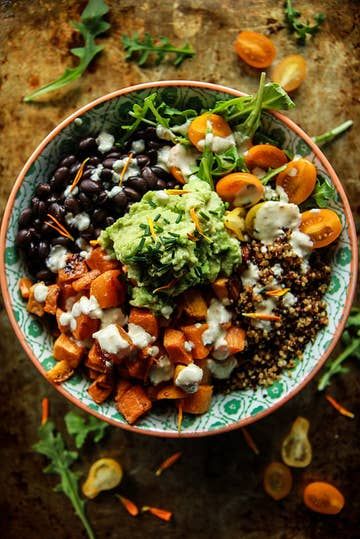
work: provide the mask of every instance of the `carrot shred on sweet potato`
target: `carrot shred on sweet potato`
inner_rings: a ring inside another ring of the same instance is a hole
[[[245,427],[244,427],[242,428],[241,429],[242,433],[247,444],[253,452],[257,455],[261,454],[260,453],[260,452],[252,437]]]
[[[342,415],[348,417],[352,419],[355,417],[355,414],[350,411],[342,405],[334,398],[329,395],[325,395],[325,397],[330,404]]]
[[[57,280],[57,282],[61,287],[63,283],[70,283],[78,279],[88,272],[87,266],[83,258],[78,254],[73,254],[67,256],[65,267],[59,270]]]
[[[207,304],[200,291],[191,289],[182,295],[181,303],[184,311],[190,318],[197,320],[205,320],[207,315]]]
[[[182,331],[171,328],[166,328],[164,335],[164,346],[171,361],[175,363],[188,364],[192,362],[192,357],[191,353],[187,352],[185,348],[185,336]]]
[[[135,517],[139,514],[139,510],[135,503],[121,495],[116,495],[116,496],[122,504],[123,506],[130,515]]]
[[[164,471],[173,465],[179,460],[182,455],[182,451],[175,453],[163,461],[159,467],[157,469],[155,473],[156,476],[160,476],[163,472]]]
[[[172,385],[166,385],[157,390],[156,396],[156,400],[173,399],[180,399],[184,398],[188,396],[189,395],[185,392],[179,387]]]
[[[46,397],[42,399],[41,404],[42,415],[41,416],[41,425],[44,425],[47,421],[49,417],[49,399]]]
[[[200,325],[196,324],[183,326],[182,325],[181,329],[184,333],[187,340],[193,343],[194,347],[191,352],[192,356],[195,360],[200,360],[206,358],[209,354],[209,349],[203,344],[202,337],[204,331],[208,328],[208,324],[202,324]]]
[[[117,401],[116,404],[119,411],[125,418],[128,423],[132,424],[140,417],[150,410],[152,406],[152,402],[151,401],[146,394],[142,386],[138,385],[130,387]]]
[[[159,508],[147,506],[143,506],[141,509],[142,512],[149,512],[153,515],[162,520],[168,522],[171,520],[172,516],[172,512]]]
[[[23,299],[28,299],[30,294],[30,290],[34,283],[33,284],[32,280],[26,277],[23,277],[19,279],[19,283],[18,284],[20,293]]]
[[[212,386],[208,385],[200,385],[197,392],[190,395],[182,401],[182,406],[184,412],[196,415],[205,413],[209,409],[211,402],[213,391]]]
[[[153,312],[148,309],[142,308],[132,307],[130,311],[129,319],[129,323],[132,323],[142,327],[146,332],[153,336],[157,338],[159,331],[159,323],[157,318]]]
[[[90,287],[91,283],[94,279],[100,275],[100,271],[98,270],[91,270],[75,281],[73,281],[72,286],[75,291],[78,292],[82,291]]]

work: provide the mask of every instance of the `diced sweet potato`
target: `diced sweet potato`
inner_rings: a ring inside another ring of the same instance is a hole
[[[171,399],[182,399],[188,396],[188,393],[184,392],[181,388],[173,385],[168,385],[161,388],[157,391],[156,399],[158,400]]]
[[[94,333],[99,329],[100,325],[100,320],[91,318],[85,314],[81,313],[76,319],[76,327],[73,333],[74,338],[78,340],[85,340],[91,337],[93,333]]]
[[[200,367],[203,371],[203,375],[202,379],[200,383],[202,385],[209,385],[212,379],[212,376],[210,371],[207,365],[207,358],[202,358],[204,359],[198,359],[194,361],[196,365]]]
[[[191,353],[187,352],[185,348],[185,336],[182,331],[170,328],[166,328],[164,335],[164,346],[171,361],[174,363],[188,364],[192,362],[192,357]]]
[[[181,303],[184,311],[189,317],[195,320],[205,320],[207,313],[207,304],[200,291],[195,289],[191,289],[186,292],[182,297]]]
[[[213,390],[212,386],[208,385],[200,385],[197,392],[189,396],[182,401],[183,407],[183,411],[187,413],[194,414],[202,414],[206,412],[209,408],[211,403]]]
[[[33,285],[30,289],[28,301],[27,306],[27,311],[40,317],[44,316],[44,304],[39,302],[35,300],[34,293],[34,287],[37,285]]]
[[[98,343],[94,341],[94,343],[89,351],[87,358],[84,361],[84,365],[90,369],[99,373],[103,373],[107,372],[106,359],[104,356]]]
[[[54,383],[62,383],[68,379],[74,374],[74,370],[69,364],[66,360],[61,360],[49,371],[45,374],[48,380]]]
[[[89,257],[86,261],[88,267],[92,270],[99,270],[100,273],[110,270],[115,269],[120,269],[120,263],[116,260],[109,258],[109,255],[100,247],[95,247],[91,252]]]
[[[151,365],[153,361],[151,357],[144,358],[140,353],[135,357],[128,357],[125,361],[125,365],[128,371],[130,377],[138,379],[145,381],[148,375],[149,370]]]
[[[66,283],[70,283],[78,279],[88,272],[88,269],[84,259],[78,254],[72,254],[67,256],[65,267],[58,272],[58,276],[57,281],[59,284]]]
[[[18,284],[20,293],[23,299],[28,299],[30,294],[30,290],[33,285],[33,283],[30,278],[24,277],[20,278],[20,279]]]
[[[127,390],[131,388],[132,385],[130,381],[122,379],[117,383],[115,391],[114,399],[116,403],[121,399]]]
[[[71,283],[65,283],[60,285],[60,294],[58,300],[58,305],[62,310],[66,311],[71,310],[72,305],[82,296],[74,290]]]
[[[94,279],[100,275],[100,271],[98,270],[92,270],[85,274],[81,277],[72,283],[72,286],[75,291],[78,292],[82,291],[86,289],[90,288],[91,283]]]
[[[106,374],[100,374],[94,381],[87,390],[92,399],[98,404],[102,403],[109,397],[113,390],[113,386],[112,382]]]
[[[97,300],[101,308],[105,309],[108,308],[117,307],[123,304],[125,300],[125,295],[126,295],[124,282],[119,280],[118,278],[121,274],[121,270],[108,270],[100,275],[91,282],[90,289],[90,296],[94,296]]]
[[[48,286],[48,291],[44,307],[44,311],[50,314],[54,315],[56,314],[57,306],[58,299],[60,291],[60,287],[56,284],[55,284]]]
[[[133,424],[136,420],[150,410],[152,406],[152,402],[151,401],[146,394],[144,389],[140,386],[136,385],[127,390],[119,399],[116,404],[119,411],[125,418],[129,424]]]
[[[208,328],[208,324],[202,324],[198,327],[197,323],[192,325],[182,326],[181,330],[185,333],[186,340],[190,341],[195,345],[191,352],[192,356],[195,360],[200,359],[206,358],[209,354],[209,349],[203,344],[202,337],[204,331]]]
[[[246,335],[244,330],[235,326],[233,326],[228,329],[225,337],[230,355],[235,354],[244,350],[245,344],[245,335]]]
[[[130,309],[129,322],[140,326],[147,332],[151,335],[157,338],[159,331],[159,325],[157,317],[150,310],[133,307]]]
[[[224,277],[215,280],[211,285],[214,292],[216,296],[219,300],[222,300],[228,298],[229,294],[228,287],[229,279]]]
[[[85,348],[79,345],[66,335],[65,334],[61,334],[56,340],[54,344],[53,350],[53,354],[56,360],[60,361],[65,360],[72,368],[76,368],[79,364],[85,352]]]

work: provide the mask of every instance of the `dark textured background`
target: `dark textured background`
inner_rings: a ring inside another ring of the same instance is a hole
[[[282,0],[199,0],[165,1],[135,0],[109,1],[111,30],[102,41],[107,48],[82,79],[60,94],[47,96],[42,103],[26,105],[21,101],[24,94],[59,75],[71,61],[67,50],[74,45],[74,34],[68,22],[78,17],[86,2],[45,0],[35,2],[2,0],[0,4],[0,44],[1,78],[0,113],[1,138],[0,151],[0,188],[1,212],[20,168],[41,139],[62,119],[81,105],[107,92],[133,83],[170,78],[188,78],[221,83],[246,91],[255,89],[258,75],[256,71],[238,62],[232,51],[232,43],[238,31],[245,28],[272,33],[279,57],[299,51],[308,59],[308,78],[294,96],[298,107],[290,116],[313,136],[350,117],[358,124],[346,136],[325,149],[346,188],[358,220],[360,207],[359,166],[359,134],[360,2],[353,0],[296,0],[296,5],[306,16],[322,10],[327,18],[318,36],[305,48],[299,49],[283,27]],[[164,440],[137,436],[111,428],[104,442],[97,446],[87,444],[77,467],[86,472],[90,462],[101,456],[112,456],[124,463],[125,477],[118,491],[141,504],[152,504],[172,510],[176,516],[171,524],[162,523],[147,514],[135,520],[128,516],[110,492],[88,503],[88,513],[99,539],[112,538],[219,539],[309,539],[338,539],[359,537],[360,494],[359,403],[359,365],[353,364],[350,372],[332,383],[331,393],[359,415],[353,421],[338,415],[316,390],[316,381],[280,410],[249,429],[261,450],[256,457],[245,444],[241,432],[195,440]],[[56,478],[42,474],[43,459],[30,450],[36,440],[41,397],[49,395],[53,418],[63,432],[63,415],[71,408],[36,372],[17,342],[2,308],[0,347],[0,443],[1,449],[0,484],[0,535],[6,539],[27,538],[81,539],[85,535],[66,498],[52,491]],[[314,459],[307,469],[294,471],[294,489],[286,500],[276,503],[265,495],[262,488],[262,472],[268,462],[279,459],[281,441],[294,418],[300,414],[310,419]],[[124,62],[119,36],[136,30],[166,35],[178,42],[189,40],[198,53],[177,70],[168,63],[148,70]],[[301,495],[304,484],[318,479],[331,481],[341,489],[347,500],[345,510],[335,518],[310,513],[303,505]],[[181,448],[183,459],[159,479],[152,471],[167,456]]]

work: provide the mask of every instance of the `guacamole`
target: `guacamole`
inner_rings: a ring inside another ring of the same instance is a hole
[[[131,304],[135,306],[147,307],[167,317],[172,313],[173,298],[189,288],[214,281],[218,275],[230,276],[234,267],[241,263],[241,251],[239,241],[229,234],[223,223],[225,204],[206,182],[193,178],[183,188],[184,194],[175,194],[176,190],[168,191],[151,191],[146,193],[141,201],[132,205],[128,214],[120,218],[112,225],[103,231],[99,242],[127,267],[127,276],[133,286]]]

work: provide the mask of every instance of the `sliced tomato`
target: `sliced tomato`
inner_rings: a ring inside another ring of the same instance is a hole
[[[222,116],[209,113],[205,113],[193,119],[188,130],[188,136],[193,145],[200,151],[203,151],[203,144],[198,144],[205,139],[206,134],[210,127],[212,135],[220,137],[226,137],[232,134],[232,131],[229,125]]]
[[[247,173],[232,173],[220,179],[216,186],[216,191],[223,200],[230,203],[235,207],[244,206],[255,204],[263,197],[265,189],[260,180],[255,175]]]
[[[345,499],[341,492],[334,486],[326,482],[319,482],[321,481],[308,484],[305,488],[303,495],[304,502],[307,507],[313,511],[323,514],[332,515],[339,513],[343,508],[345,504]]]
[[[178,167],[172,166],[169,169],[170,174],[181,184],[185,184],[186,182],[183,175],[181,171]]]
[[[319,248],[327,246],[336,240],[342,232],[342,226],[339,217],[335,212],[329,209],[312,209],[314,210],[309,210],[301,214],[301,219],[300,230],[311,238],[314,248]]]
[[[276,500],[280,500],[286,497],[290,492],[292,488],[293,481],[291,471],[285,465],[280,462],[271,462],[265,470],[263,483],[266,493]]]
[[[269,168],[275,169],[287,163],[288,159],[285,153],[280,149],[275,146],[268,144],[260,144],[251,147],[245,154],[245,162],[248,168],[251,169],[255,167],[259,167],[266,170]]]
[[[289,55],[280,61],[272,70],[272,80],[281,85],[288,93],[298,88],[304,80],[306,76],[307,65],[305,59],[300,55]]]
[[[286,193],[291,203],[299,204],[306,200],[311,194],[315,187],[317,175],[316,167],[309,161],[303,158],[298,160],[289,162],[285,170],[279,173],[276,179],[276,185],[282,187]]]
[[[260,68],[265,68],[271,65],[276,55],[276,48],[270,39],[263,34],[251,31],[244,31],[239,33],[234,44],[235,51],[244,62],[253,67]]]
[[[262,202],[257,204],[250,208],[250,209],[246,215],[245,220],[245,228],[247,232],[251,235],[253,234],[254,228],[254,224],[256,216],[256,215],[259,210],[265,203],[266,202]]]

